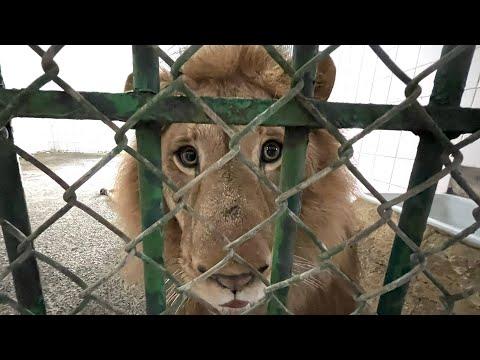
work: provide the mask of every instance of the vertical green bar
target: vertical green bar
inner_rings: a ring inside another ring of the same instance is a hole
[[[282,164],[280,178],[280,188],[282,192],[286,191],[300,182],[304,179],[306,152],[308,144],[308,139],[309,129],[302,127],[286,127],[283,147]],[[291,276],[297,227],[294,221],[284,212],[277,220],[275,226],[274,244],[273,249],[271,283],[276,283],[287,279]],[[293,61],[295,70],[299,68],[318,53],[318,45],[295,45],[293,52]],[[303,80],[305,84],[302,91],[304,95],[309,97],[313,96],[313,92],[315,83],[315,71],[305,73]],[[288,208],[297,215],[300,215],[301,205],[301,196],[298,194],[288,199]],[[274,315],[284,314],[284,310],[276,301],[270,301],[268,308],[268,313]],[[287,302],[288,292],[289,288],[285,287],[276,291],[275,294],[285,306]]]
[[[143,165],[139,162],[139,193],[143,231],[149,227],[164,215],[162,181],[146,169]],[[133,55],[133,82],[135,91],[142,92],[158,93],[160,88],[159,69],[159,61],[153,49],[148,46],[133,45],[132,49]],[[145,292],[146,296],[146,314],[155,315],[162,313],[166,307],[164,283],[164,274],[152,265],[144,263]],[[154,164],[157,168],[161,169],[161,138],[157,127],[153,124],[139,124],[136,128],[137,151]],[[163,229],[159,229],[143,239],[143,250],[145,254],[160,264],[164,265],[163,258],[164,237]]]
[[[437,71],[429,104],[440,107],[444,106],[459,107],[469,70],[475,47],[471,47]],[[405,201],[399,221],[399,226],[417,245],[421,244],[434,197],[437,184]],[[443,148],[430,133],[421,133],[420,140],[410,178],[408,190],[426,180],[438,172],[442,170],[442,162],[440,158]],[[384,285],[395,280],[411,270],[410,256],[412,252],[399,236],[395,236],[387,270],[384,281]],[[381,296],[378,304],[377,313],[381,315],[400,315],[402,310],[409,283]],[[451,45],[442,47],[442,57],[456,46]]]
[[[0,150],[0,218],[8,221],[27,236],[31,234],[31,229],[22,181],[16,154],[4,141],[14,142],[12,129],[9,123],[5,128],[0,129]],[[31,311],[33,314],[42,315],[46,313],[39,272],[35,256],[31,256],[12,271],[12,275],[17,299],[20,305]],[[11,263],[22,254],[17,252],[18,240],[2,227],[8,258]],[[0,72],[0,89],[4,89],[3,79]],[[24,251],[30,251],[34,246],[30,244]]]

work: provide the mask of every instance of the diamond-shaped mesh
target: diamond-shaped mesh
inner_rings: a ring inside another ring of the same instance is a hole
[[[189,297],[201,302],[213,313],[217,313],[216,309],[192,292],[192,285],[215,274],[231,260],[245,265],[266,285],[265,297],[244,312],[249,313],[266,302],[273,301],[287,314],[291,314],[275,291],[303,281],[327,269],[339,275],[349,284],[356,296],[357,307],[353,314],[361,312],[369,301],[408,283],[422,272],[441,293],[446,313],[452,313],[454,303],[480,291],[480,286],[475,286],[454,294],[448,292],[445,287],[426,267],[427,258],[443,251],[475,232],[480,226],[479,206],[473,212],[475,222],[456,235],[436,247],[423,251],[392,219],[392,207],[414,197],[435,185],[442,177],[449,174],[476,204],[480,206],[480,198],[458,171],[462,161],[461,149],[480,138],[480,130],[455,145],[426,110],[417,101],[422,91],[418,82],[468,50],[469,46],[457,46],[411,80],[384,52],[380,46],[370,46],[384,64],[405,84],[405,100],[391,108],[362,130],[359,134],[348,140],[342,135],[335,123],[321,112],[310,99],[301,93],[304,86],[303,76],[314,68],[317,63],[340,46],[330,46],[313,57],[296,71],[273,46],[264,46],[270,55],[292,79],[292,87],[287,93],[258,115],[239,131],[213,111],[211,107],[186,84],[181,73],[182,67],[201,46],[190,46],[174,61],[157,46],[152,46],[156,53],[171,69],[173,82],[153,96],[119,127],[83,96],[58,76],[60,70],[54,59],[63,46],[53,45],[46,52],[38,46],[30,46],[40,57],[44,73],[16,95],[8,104],[0,104],[0,129],[4,130],[23,102],[28,101],[30,95],[52,80],[78,103],[91,118],[99,119],[112,130],[117,145],[87,172],[71,185],[66,182],[44,164],[8,140],[7,131],[2,131],[0,140],[18,155],[38,168],[65,190],[63,196],[65,205],[27,236],[9,222],[2,219],[2,228],[18,241],[18,257],[6,267],[0,269],[0,282],[32,256],[56,269],[80,287],[82,300],[72,313],[79,313],[89,302],[94,301],[117,313],[124,313],[97,295],[95,291],[122,268],[129,257],[136,257],[160,270],[168,282],[180,296],[165,310],[166,314],[176,313]],[[143,116],[162,99],[172,96],[181,93],[206,114],[210,123],[218,125],[230,139],[228,152],[183,187],[179,187],[141,153],[128,145],[126,132],[139,124]],[[295,98],[310,115],[320,128],[326,129],[340,144],[337,158],[320,171],[282,192],[278,186],[269,180],[259,168],[240,153],[239,141],[246,135],[265,123],[277,112]],[[416,127],[425,129],[443,149],[442,155],[443,169],[429,177],[394,199],[387,201],[361,173],[352,162],[354,144],[371,132],[384,127],[406,109],[415,115]],[[174,192],[174,198],[179,204],[134,238],[128,236],[118,228],[91,208],[78,200],[75,192],[88,180],[114,158],[124,151],[133,157]],[[327,248],[308,226],[288,206],[288,200],[330,173],[345,166],[370,192],[381,203],[378,207],[379,220],[362,230],[340,245]],[[228,239],[182,199],[199,182],[214,171],[221,168],[233,159],[238,159],[257,175],[259,180],[275,194],[276,210],[267,218],[237,239]],[[125,256],[96,282],[88,284],[66,267],[29,246],[46,230],[74,207],[80,209],[103,225],[125,242]],[[183,209],[225,241],[225,258],[192,281],[184,283],[160,263],[135,247],[148,236],[164,225]],[[291,276],[273,284],[236,252],[237,247],[251,239],[263,228],[272,224],[286,214],[312,241],[320,251],[320,265],[305,272]],[[367,292],[330,260],[348,246],[361,242],[386,223],[411,251],[411,269],[405,274],[371,291]],[[14,299],[0,292],[0,302],[8,305],[22,313],[32,313]]]

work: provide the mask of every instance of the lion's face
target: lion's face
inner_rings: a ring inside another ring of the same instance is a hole
[[[162,134],[162,167],[165,174],[180,188],[188,184],[193,184],[181,199],[176,199],[168,187],[164,186],[165,205],[172,211],[180,201],[184,201],[200,219],[184,209],[176,215],[166,226],[164,259],[167,269],[187,282],[194,280],[224,259],[229,253],[228,244],[238,239],[271,216],[276,209],[273,192],[237,156],[205,176],[197,177],[229,152],[229,137],[216,125],[176,123],[169,126]],[[200,96],[269,99],[277,99],[290,89],[291,80],[260,46],[207,46],[198,51],[182,68],[184,82]],[[234,249],[237,254],[253,268],[246,266],[237,258],[227,263],[207,279],[194,281],[191,290],[204,301],[214,306],[221,314],[241,313],[264,296],[264,285],[252,271],[262,273],[266,279],[270,279],[274,225],[269,222]],[[334,245],[346,237],[350,214],[348,208],[349,180],[339,169],[309,187],[302,194],[302,218],[326,244]],[[284,129],[277,127],[261,127],[241,138],[239,155],[257,167],[272,182],[278,185],[280,174]],[[127,156],[120,169],[115,190],[116,206],[124,227],[133,237],[140,233],[140,213],[138,201],[138,176],[136,160]],[[307,176],[322,169],[335,158],[338,144],[325,130],[310,131],[305,170]],[[326,100],[332,89],[335,77],[335,67],[331,59],[327,58],[318,64],[314,95],[317,99]],[[303,271],[314,266],[316,250],[311,242],[299,235],[296,241],[294,271]],[[306,287],[294,296],[298,307],[336,308],[334,297],[329,305],[316,304],[320,284],[316,279],[309,291]],[[140,261],[128,268],[128,277],[137,282],[143,273]],[[168,73],[161,71],[161,86],[167,86],[172,79]],[[342,264],[353,264],[353,258],[346,254]],[[130,75],[125,90],[132,90],[132,80]],[[307,304],[309,296],[316,299]],[[238,132],[243,127],[234,127]]]
[[[203,219],[197,219],[184,210],[175,216],[182,234],[178,244],[178,264],[185,281],[191,281],[219,262],[228,254],[227,244],[243,235],[269,217],[275,211],[274,195],[237,156],[219,169],[212,172],[195,184],[183,199]],[[162,161],[165,174],[181,187],[187,184],[229,152],[229,138],[217,125],[174,124],[167,129],[162,137]],[[264,285],[247,266],[231,260],[214,275],[205,280],[198,281],[191,290],[214,306],[222,313],[228,313],[245,310],[248,305],[256,302],[262,298]],[[278,184],[281,160],[284,129],[275,127],[265,127],[247,135],[240,142],[241,155],[256,166],[273,182]],[[253,237],[236,248],[236,252],[253,267],[269,279],[270,273],[273,226],[269,224],[257,233]],[[165,200],[171,211],[177,204],[172,193],[165,187]]]

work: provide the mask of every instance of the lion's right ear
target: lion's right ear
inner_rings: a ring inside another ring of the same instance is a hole
[[[324,60],[317,64],[316,79],[314,94],[314,98],[321,100],[327,100],[332,92],[335,81],[336,75],[336,68],[334,63],[331,57],[327,56]]]

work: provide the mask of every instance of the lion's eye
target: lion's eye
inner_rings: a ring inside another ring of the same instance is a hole
[[[279,142],[272,140],[270,140],[263,144],[261,155],[261,161],[267,163],[271,163],[276,161],[280,158],[282,150],[282,146]]]
[[[195,148],[191,146],[184,146],[179,149],[176,153],[177,156],[179,160],[182,164],[183,166],[191,168],[196,167],[198,164],[198,156],[197,152]]]

